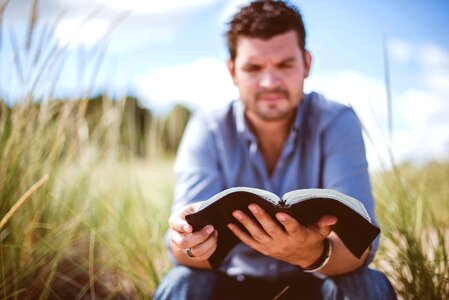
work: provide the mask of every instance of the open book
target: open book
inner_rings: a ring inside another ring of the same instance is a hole
[[[239,226],[242,230],[247,231],[232,215],[233,210],[240,210],[257,222],[257,221],[248,208],[249,203],[256,203],[272,216],[274,220],[280,224],[275,217],[276,212],[284,212],[294,217],[300,223],[305,226],[315,223],[322,215],[333,215],[339,218],[333,229],[353,255],[360,258],[380,232],[379,228],[372,224],[369,216],[363,204],[358,200],[342,193],[327,189],[307,189],[295,190],[287,193],[280,199],[277,195],[261,189],[242,187],[237,187],[224,190],[202,203],[197,212],[186,216],[186,221],[193,227],[193,231],[197,231],[211,223],[218,232],[217,248],[209,259],[212,268],[217,268],[236,244],[241,241],[227,228],[227,223],[233,223]]]

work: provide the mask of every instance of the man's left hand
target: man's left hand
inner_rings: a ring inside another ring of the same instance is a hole
[[[276,222],[259,206],[251,203],[248,207],[259,223],[260,225],[249,217],[239,210],[233,211],[233,216],[248,230],[249,234],[242,231],[239,227],[232,223],[228,224],[229,229],[244,243],[262,254],[305,268],[311,265],[320,257],[324,250],[324,245],[323,240],[332,232],[332,227],[337,221],[336,216],[326,215],[321,217],[316,224],[308,226],[303,226],[286,213],[277,213],[276,218],[282,225]]]

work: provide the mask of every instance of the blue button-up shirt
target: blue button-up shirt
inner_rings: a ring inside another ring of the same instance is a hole
[[[280,196],[292,190],[306,188],[325,188],[339,191],[362,201],[374,222],[374,208],[368,172],[364,145],[359,122],[353,110],[347,106],[326,100],[317,93],[305,94],[297,109],[296,117],[273,173],[269,174],[256,138],[245,120],[243,103],[236,100],[223,109],[211,113],[195,115],[189,123],[182,139],[175,164],[176,182],[173,212],[190,203],[206,200],[215,194],[227,188],[239,186],[253,187],[267,190]],[[243,275],[273,279],[297,271],[296,267],[263,255],[240,242],[231,252],[219,268],[232,276]],[[377,245],[376,241],[368,261],[372,260]]]

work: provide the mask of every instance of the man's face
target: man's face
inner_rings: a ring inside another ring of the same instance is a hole
[[[290,31],[283,34],[277,35],[268,40],[240,36],[237,41],[237,55],[234,62],[228,61],[228,67],[235,84],[239,89],[241,99],[245,107],[246,116],[251,120],[276,121],[290,117],[294,114],[296,108],[303,96],[303,83],[310,70],[311,58],[309,51],[304,53],[299,47],[296,32]]]

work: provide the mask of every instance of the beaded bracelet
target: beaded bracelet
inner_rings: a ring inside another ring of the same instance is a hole
[[[323,242],[324,242],[324,249],[322,255],[318,258],[316,262],[315,262],[310,266],[306,268],[301,268],[302,271],[308,273],[312,273],[317,271],[324,267],[328,262],[330,259],[332,252],[332,246],[330,241],[327,237]]]

